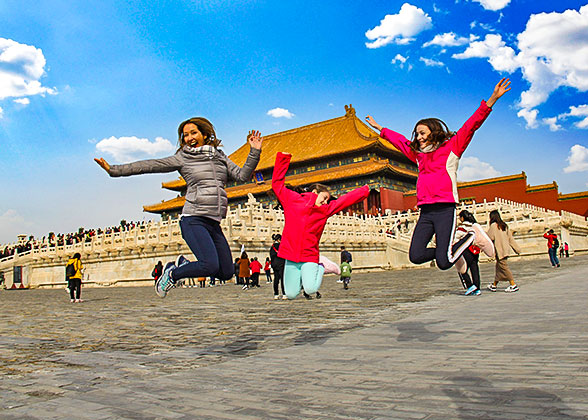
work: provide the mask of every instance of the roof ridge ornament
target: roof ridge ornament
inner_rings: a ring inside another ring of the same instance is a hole
[[[350,117],[348,116],[354,117],[356,114],[356,112],[352,105],[353,104],[349,104],[344,106],[346,112],[345,116]]]

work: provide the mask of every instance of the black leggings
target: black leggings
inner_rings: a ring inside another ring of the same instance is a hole
[[[80,299],[81,291],[81,279],[77,278],[70,278],[68,284],[69,282],[70,297],[72,300],[75,299]]]
[[[456,217],[456,205],[453,203],[438,203],[436,204],[421,205],[420,210],[420,215],[415,228],[409,250],[409,258],[412,263],[417,264],[421,264],[429,261],[436,260],[437,265],[441,270],[446,270],[452,267],[455,262],[461,255],[472,243],[474,239],[474,235],[469,233],[459,241],[455,245],[451,246],[454,237]],[[434,234],[436,238],[436,248],[431,248],[427,247]]]
[[[281,286],[282,295],[285,295],[284,286],[283,273],[284,275],[284,267],[282,266],[275,266],[273,267],[274,273],[274,278],[273,283],[274,295],[279,295],[279,287]]]
[[[468,248],[462,255],[466,262],[467,268],[466,273],[462,274],[458,273],[463,286],[466,290],[474,284],[480,290],[480,278],[478,260],[479,262],[479,254],[473,254]],[[471,278],[467,271],[468,269],[471,274]]]

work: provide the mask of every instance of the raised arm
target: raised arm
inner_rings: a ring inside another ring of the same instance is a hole
[[[402,153],[412,161],[416,163],[416,154],[410,147],[410,141],[405,137],[401,134],[383,127],[375,121],[375,119],[369,115],[365,118],[367,123],[380,132],[380,137],[381,137],[388,141]]]
[[[250,180],[254,170],[259,162],[261,153],[261,148],[263,140],[259,131],[251,130],[248,134],[247,139],[250,145],[250,151],[243,167],[240,167],[230,160],[231,159],[226,158],[227,166],[229,177],[237,181],[244,182]]]
[[[126,164],[118,165],[110,165],[102,158],[94,159],[111,177],[115,177],[136,175],[148,173],[165,173],[174,171],[180,169],[182,162],[180,155],[176,154],[165,158],[144,160]]]
[[[369,195],[370,189],[368,185],[363,186],[355,189],[341,196],[337,200],[331,201],[328,205],[329,216],[333,215],[344,209],[364,200]]]
[[[299,194],[289,189],[285,185],[285,176],[287,172],[292,155],[288,153],[277,152],[276,156],[275,165],[273,170],[272,179],[272,189],[283,206],[290,200],[297,198]]]

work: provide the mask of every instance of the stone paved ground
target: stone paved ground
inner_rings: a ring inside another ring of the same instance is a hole
[[[510,263],[522,291],[512,294],[486,292],[479,297],[463,297],[454,271],[442,272],[436,269],[410,270],[354,275],[349,292],[343,290],[333,277],[327,277],[321,290],[324,299],[281,301],[271,299],[271,286],[263,283],[261,289],[242,291],[237,285],[175,290],[164,301],[155,297],[152,288],[84,289],[82,304],[71,304],[64,290],[0,291],[0,306],[4,321],[0,328],[0,419],[295,419],[299,418],[344,419],[588,419],[588,255],[563,260],[563,268],[553,271],[546,259]],[[483,264],[484,284],[493,277],[493,265]]]

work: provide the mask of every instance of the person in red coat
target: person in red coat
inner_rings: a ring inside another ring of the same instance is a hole
[[[249,266],[249,267],[251,271],[251,281],[252,279],[251,287],[260,287],[259,282],[260,270],[261,272],[262,267],[261,263],[258,261],[257,257],[254,257]]]
[[[302,286],[308,295],[317,292],[320,287],[325,267],[319,264],[319,242],[328,218],[346,208],[367,198],[370,190],[368,184],[341,196],[337,200],[328,201],[331,197],[326,186],[314,183],[310,188],[310,192],[300,193],[293,191],[285,186],[285,177],[291,158],[291,154],[278,152],[276,156],[272,179],[272,188],[284,210],[285,225],[279,250],[278,256],[285,259],[284,284],[286,295],[289,299],[293,299],[300,293]]]

